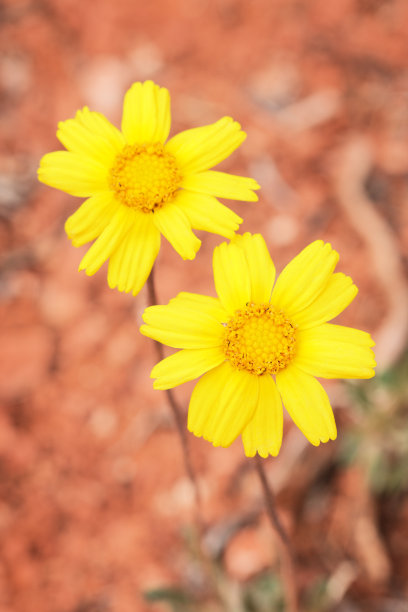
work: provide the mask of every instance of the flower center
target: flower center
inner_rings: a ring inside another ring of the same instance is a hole
[[[283,312],[268,304],[254,304],[250,303],[245,308],[238,310],[232,318],[227,322],[223,347],[226,356],[234,367],[240,370],[246,370],[253,374],[260,375],[265,373],[274,374],[283,369],[291,362],[295,355],[296,345],[296,326],[287,319]]]
[[[160,208],[174,197],[175,193],[178,189],[182,178],[174,157],[165,151],[161,143],[126,145],[116,159],[110,173],[109,183],[111,188],[122,203],[127,206],[148,213]]]

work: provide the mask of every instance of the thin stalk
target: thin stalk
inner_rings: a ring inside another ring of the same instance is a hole
[[[182,452],[185,469],[194,491],[197,511],[197,520],[200,531],[202,526],[201,513],[201,498],[196,475],[192,464],[183,414],[181,409],[171,389],[165,391],[168,403],[171,408],[182,448]],[[148,297],[148,301],[150,306],[158,304],[157,295],[154,280],[154,266],[147,281]],[[164,358],[164,354],[163,345],[159,342],[154,340],[157,356],[160,361]]]
[[[290,541],[286,531],[281,522],[277,512],[276,506],[275,497],[268,483],[261,458],[256,454],[254,464],[261,483],[265,504],[267,514],[273,529],[277,534],[280,547],[282,566],[282,576],[285,590],[287,607],[287,612],[298,612],[298,597],[295,573],[294,561],[294,557]]]

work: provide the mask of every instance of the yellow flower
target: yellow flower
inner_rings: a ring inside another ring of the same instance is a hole
[[[215,248],[213,260],[215,286],[218,298],[182,292],[167,305],[152,306],[146,309],[143,316],[145,323],[140,329],[143,334],[172,347],[183,349],[159,362],[152,370],[155,389],[167,389],[203,375],[193,390],[188,412],[188,429],[197,436],[202,436],[216,446],[228,446],[241,434],[246,455],[277,456],[281,446],[283,422],[282,401],[294,422],[314,446],[337,437],[336,425],[327,394],[316,378],[369,378],[374,376],[375,359],[371,348],[374,344],[368,333],[347,327],[326,323],[345,309],[358,292],[350,277],[340,273],[333,273],[339,257],[327,242],[316,241],[309,245],[285,267],[275,284],[275,268],[262,236],[247,233]]]
[[[137,294],[147,279],[160,247],[161,233],[184,259],[194,259],[201,243],[191,229],[206,230],[231,239],[243,219],[218,201],[217,197],[256,202],[258,196],[252,191],[260,187],[254,179],[208,170],[230,155],[247,138],[239,124],[227,116],[212,124],[182,132],[167,141],[171,121],[169,92],[150,81],[134,83],[125,95],[121,132],[102,115],[85,107],[77,113],[75,118],[59,123],[57,136],[67,150],[48,153],[42,159],[38,173],[39,181],[75,196],[88,198],[66,222],[65,229],[74,247],[95,240],[78,267],[91,276],[109,259],[108,282],[110,287]]]

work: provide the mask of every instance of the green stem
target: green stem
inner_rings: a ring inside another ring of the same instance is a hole
[[[202,523],[200,510],[201,506],[201,498],[195,472],[191,460],[185,423],[185,418],[172,390],[169,389],[165,391],[168,403],[172,411],[181,445],[185,469],[189,479],[193,487],[196,502],[198,523],[200,527]],[[154,266],[147,281],[147,286],[149,299],[148,300],[150,306],[158,304],[157,295],[154,280]],[[154,341],[158,358],[160,360],[164,359],[164,353],[163,346],[159,341]]]
[[[272,527],[278,536],[281,551],[282,567],[282,576],[285,588],[287,604],[287,612],[298,612],[298,598],[295,571],[294,557],[290,541],[286,531],[278,515],[276,508],[276,504],[274,495],[268,483],[261,458],[256,454],[254,461],[255,468],[260,480],[263,492],[267,514]]]

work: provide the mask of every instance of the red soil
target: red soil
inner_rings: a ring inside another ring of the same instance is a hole
[[[83,104],[102,112],[119,125],[123,94],[132,82],[151,78],[172,92],[173,133],[232,115],[248,133],[247,140],[222,168],[257,178],[262,186],[260,204],[231,204],[244,219],[243,231],[263,231],[279,271],[304,245],[317,238],[328,239],[341,254],[339,269],[352,275],[361,293],[340,321],[379,335],[379,362],[385,367],[395,362],[404,347],[404,336],[390,331],[404,329],[404,316],[391,296],[405,296],[403,265],[408,256],[408,3],[404,0],[346,0],[339,2],[284,0],[135,1],[9,0],[0,4],[0,130],[3,146],[0,156],[1,345],[0,480],[0,612],[138,612],[169,609],[144,602],[142,593],[150,588],[180,585],[205,603],[213,597],[205,570],[191,552],[182,533],[194,520],[194,498],[184,470],[179,441],[163,392],[153,392],[149,374],[156,357],[152,343],[137,332],[147,297],[144,289],[137,298],[108,290],[105,268],[91,278],[76,272],[85,248],[73,249],[63,232],[63,223],[81,201],[39,184],[35,172],[42,154],[60,148],[55,136],[57,121],[71,117]],[[288,423],[281,456],[264,464],[279,495],[279,507],[297,551],[298,579],[303,599],[322,580],[328,580],[332,590],[326,610],[398,610],[408,606],[408,503],[403,493],[384,502],[370,492],[363,470],[357,464],[347,469],[335,460],[339,442],[312,449]],[[189,435],[193,463],[199,473],[208,541],[225,550],[225,580],[242,585],[276,560],[276,545],[261,510],[262,500],[258,483],[238,441],[229,449],[217,449]],[[211,254],[220,237],[202,235],[203,246],[194,262],[184,262],[164,244],[155,271],[162,303],[181,290],[213,293]],[[339,385],[331,385],[333,403],[338,407],[340,439],[353,423],[353,412]],[[354,185],[368,201],[368,214],[356,204],[350,210],[345,193]],[[176,393],[186,408],[192,385],[186,385]]]

